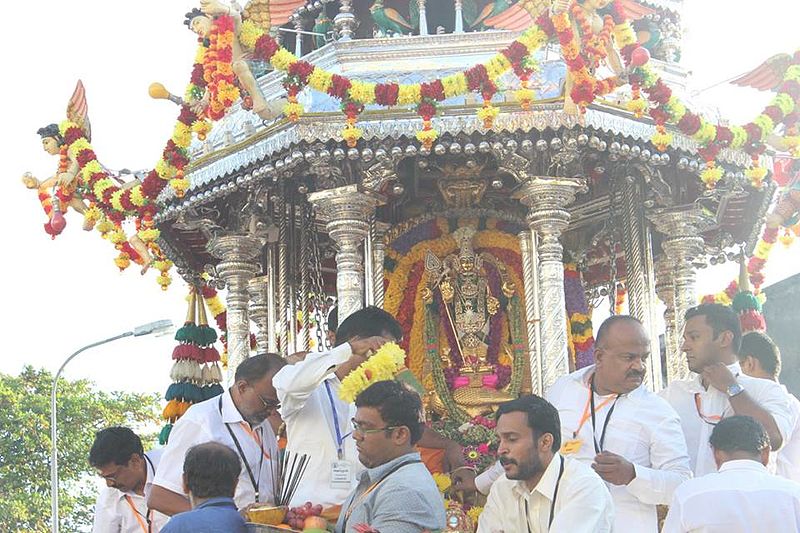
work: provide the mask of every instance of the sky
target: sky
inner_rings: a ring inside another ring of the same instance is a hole
[[[186,287],[177,276],[169,291],[162,293],[152,273],[140,277],[135,266],[120,274],[114,265],[115,249],[96,232],[83,233],[79,216],[69,212],[67,229],[54,241],[41,229],[45,218],[34,192],[24,188],[19,179],[26,170],[43,179],[52,175],[58,159],[43,152],[36,129],[64,119],[66,106],[78,78],[86,87],[95,151],[103,164],[112,169],[150,169],[156,162],[177,115],[177,108],[169,102],[149,99],[146,91],[151,82],[160,81],[173,93],[181,94],[190,74],[196,40],[182,23],[184,13],[198,4],[184,0],[140,0],[134,4],[94,0],[44,1],[17,3],[11,19],[4,27],[4,81],[0,86],[6,125],[0,132],[1,196],[9,201],[0,214],[3,233],[0,279],[4,279],[6,348],[0,360],[0,372],[17,373],[25,363],[55,371],[66,357],[85,344],[105,339],[149,321],[168,318],[180,324],[186,312]],[[749,70],[771,55],[800,48],[797,31],[800,3],[793,0],[730,1],[686,0],[683,14],[685,30],[683,62],[693,73],[690,90],[700,89]],[[67,367],[66,377],[93,379],[101,389],[162,393],[170,382],[171,352],[176,342],[170,336],[126,339],[85,352]],[[718,108],[733,124],[750,121],[767,101],[770,95],[724,85],[696,96],[705,109]],[[800,270],[800,244],[787,251],[778,246],[766,269],[768,284]],[[699,276],[700,293],[721,291],[735,274],[735,266],[702,270]]]

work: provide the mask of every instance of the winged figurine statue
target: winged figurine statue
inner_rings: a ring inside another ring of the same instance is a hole
[[[412,33],[418,25],[419,17],[417,1],[413,0],[409,3],[410,14],[412,22],[407,21],[396,9],[384,6],[384,0],[375,0],[373,4],[369,9],[378,31],[381,35],[406,35]],[[417,11],[415,16],[415,7]]]
[[[777,54],[769,58],[756,68],[743,75],[738,77],[730,82],[732,84],[745,87],[751,87],[763,91],[774,91],[780,85],[787,70],[791,63],[792,55],[783,53],[785,54]]]

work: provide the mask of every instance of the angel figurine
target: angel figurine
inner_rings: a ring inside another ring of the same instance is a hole
[[[61,233],[66,226],[65,215],[69,207],[84,216],[83,229],[90,232],[94,227],[98,217],[89,216],[90,206],[81,195],[78,187],[80,180],[80,167],[74,156],[69,153],[65,141],[61,135],[57,124],[50,124],[38,129],[44,151],[51,155],[58,155],[60,159],[57,173],[42,182],[27,171],[22,177],[22,182],[29,189],[36,189],[41,205],[49,220],[44,225],[45,231],[54,238]],[[91,131],[85,89],[80,79],[67,105],[66,118],[81,128],[87,141],[91,141]],[[137,261],[142,267],[143,274],[153,261],[146,244],[135,234],[127,240],[139,256]],[[125,188],[135,185],[137,180],[126,183],[111,175]]]
[[[41,205],[48,219],[44,226],[45,231],[54,238],[63,231],[66,223],[63,215],[69,207],[83,215],[90,208],[76,192],[79,167],[77,161],[69,154],[57,124],[50,124],[37,130],[45,153],[52,155],[58,155],[60,159],[57,173],[42,182],[27,171],[22,177],[22,182],[27,188],[37,190]],[[67,107],[67,118],[82,128],[87,139],[91,138],[90,126],[84,86],[79,79]],[[94,228],[95,219],[84,218],[83,230],[90,231]]]
[[[200,0],[200,9],[195,8],[185,15],[184,24],[201,38],[206,39],[210,35],[214,18],[225,15],[232,16],[235,25],[234,30],[235,37],[232,44],[232,62],[231,67],[241,86],[252,98],[252,111],[264,120],[274,119],[282,112],[283,102],[267,102],[260,89],[248,63],[249,56],[245,51],[239,39],[243,17],[234,1],[228,6],[217,0]],[[269,31],[271,26],[280,26],[288,21],[288,16],[297,8],[305,4],[305,0],[252,0],[243,10],[244,14],[257,25]],[[201,111],[197,105],[204,108],[208,101],[204,99],[191,108],[196,112]]]

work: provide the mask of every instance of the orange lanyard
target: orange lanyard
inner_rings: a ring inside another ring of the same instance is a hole
[[[591,386],[589,388],[589,395],[587,399],[583,414],[579,422],[578,428],[573,433],[573,438],[577,438],[577,437],[585,422],[606,405],[612,401],[617,399],[619,396],[613,396],[609,397],[595,407],[594,411],[591,410],[592,398],[594,393]]]
[[[141,528],[144,533],[150,533],[151,512],[148,508],[146,520],[136,508],[130,496],[126,494],[125,496],[124,496],[139,524]]]
[[[700,393],[695,393],[694,396],[696,409],[699,416],[703,421],[710,425],[714,426],[722,419],[722,415],[706,415],[702,412],[702,408],[701,404],[702,402]]]
[[[266,459],[270,459],[270,456],[267,450],[263,448],[262,443],[262,439],[260,435],[256,432],[245,422],[239,422],[241,428],[255,441],[262,453]]]

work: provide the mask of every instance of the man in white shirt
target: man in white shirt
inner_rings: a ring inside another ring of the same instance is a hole
[[[153,450],[144,454],[140,438],[131,430],[125,427],[111,427],[98,431],[89,454],[89,462],[106,482],[107,487],[101,490],[96,503],[93,533],[158,533],[167,521],[167,517],[148,508],[146,501],[161,457],[161,450]]]
[[[487,502],[479,519],[478,533],[606,533],[612,530],[614,508],[610,493],[598,475],[580,461],[558,453],[561,443],[561,431],[558,412],[549,402],[535,395],[527,395],[500,405],[497,411],[497,424],[495,430],[499,438],[498,456],[506,474],[492,485]]]
[[[800,533],[800,484],[769,473],[766,467],[770,450],[770,441],[763,427],[750,416],[732,416],[720,421],[713,429],[710,439],[714,460],[720,470],[686,482],[676,490],[663,528],[663,533],[728,533],[737,532],[760,533]]]
[[[773,450],[779,450],[792,428],[792,417],[786,395],[778,384],[768,380],[753,378],[742,373],[737,357],[741,342],[741,331],[738,318],[730,307],[717,304],[703,304],[687,310],[681,350],[686,353],[689,370],[698,374],[690,379],[673,381],[660,393],[679,414],[695,478],[715,471],[715,466],[708,440],[714,426],[724,418],[736,414],[754,417],[766,429]]]
[[[286,425],[287,437],[287,448],[293,452],[308,454],[310,458],[305,476],[301,479],[291,505],[297,505],[309,501],[327,508],[340,506],[355,487],[363,466],[359,463],[354,440],[350,437],[350,421],[355,416],[356,408],[354,404],[345,402],[339,398],[339,388],[342,380],[386,342],[399,340],[402,336],[401,326],[388,312],[373,306],[355,312],[342,321],[336,332],[336,346],[329,352],[308,354],[303,361],[285,367],[277,373],[273,381],[281,404],[280,413]],[[418,446],[445,449],[449,454],[449,464],[455,467],[464,464],[461,448],[425,427]]]
[[[283,358],[275,354],[260,354],[247,359],[236,368],[234,385],[221,395],[194,405],[180,418],[173,428],[159,468],[156,475],[148,502],[151,508],[160,511],[169,516],[191,510],[188,494],[184,492],[183,477],[184,454],[193,446],[207,442],[221,443],[236,452],[242,463],[242,468],[234,497],[238,509],[243,510],[255,504],[262,504],[273,500],[273,459],[277,453],[277,441],[268,418],[280,405],[272,381],[275,374],[286,364]]]
[[[750,376],[778,382],[781,366],[780,351],[773,341],[765,334],[760,332],[750,332],[743,336],[739,357],[740,364],[743,372]],[[776,465],[776,474],[800,483],[800,401],[787,390],[785,386],[781,385],[788,398],[794,423],[783,447],[777,454]]]
[[[668,505],[675,488],[692,475],[685,441],[677,414],[667,402],[643,386],[646,361],[650,354],[650,341],[640,321],[628,315],[615,315],[602,322],[597,334],[595,349],[596,364],[579,370],[556,381],[547,393],[547,398],[558,410],[561,423],[562,455],[575,458],[592,467],[607,484],[613,498],[615,510],[614,532],[658,533],[657,505]]]

